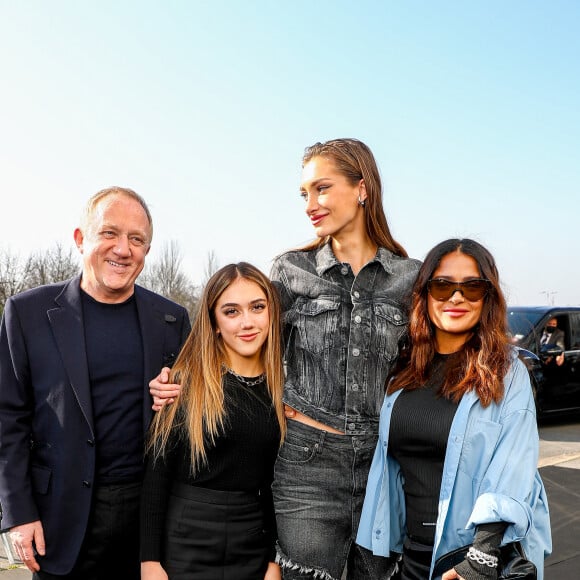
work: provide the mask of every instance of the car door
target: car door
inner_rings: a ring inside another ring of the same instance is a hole
[[[564,313],[560,312],[557,317],[558,321],[558,327],[566,333],[564,338],[565,346],[563,362],[555,356],[542,356],[544,380],[541,393],[539,393],[541,407],[543,412],[552,412],[576,409],[580,408],[580,314],[576,312],[570,312]]]
[[[565,360],[564,365],[566,372],[567,402],[570,407],[580,408],[580,312],[570,312],[568,316],[569,322],[569,338],[566,342]]]

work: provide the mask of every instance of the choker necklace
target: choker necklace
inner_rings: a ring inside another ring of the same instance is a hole
[[[232,375],[240,382],[249,387],[254,386],[264,381],[266,377],[266,373],[263,373],[258,376],[254,378],[248,378],[238,374],[230,368],[227,368],[227,372]]]

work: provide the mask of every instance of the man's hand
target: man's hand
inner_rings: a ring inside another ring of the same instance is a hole
[[[45,544],[43,530],[40,519],[33,522],[16,526],[10,529],[10,537],[15,551],[19,558],[31,572],[38,572],[40,567],[35,557],[35,550],[40,556],[45,556]]]
[[[153,399],[152,409],[155,411],[159,411],[164,405],[173,403],[179,394],[181,387],[179,384],[169,384],[170,369],[168,367],[164,367],[158,376],[150,381],[149,385],[150,389],[150,393]]]

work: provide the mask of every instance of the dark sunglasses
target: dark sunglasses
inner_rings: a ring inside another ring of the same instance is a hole
[[[460,292],[467,301],[477,301],[482,299],[487,293],[491,283],[485,279],[475,279],[462,282],[458,282],[441,279],[430,279],[427,283],[427,289],[432,298],[439,301],[445,301],[450,299],[456,291]]]

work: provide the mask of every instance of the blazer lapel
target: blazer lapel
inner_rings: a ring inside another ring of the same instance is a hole
[[[157,376],[161,370],[163,363],[163,350],[165,327],[164,314],[143,290],[139,286],[135,286],[135,295],[138,314],[141,331],[144,354],[143,358],[144,364],[144,398],[143,419],[144,429],[147,430],[153,415],[152,407],[153,402],[149,390],[149,381]]]
[[[77,276],[65,285],[62,292],[55,300],[57,306],[47,312],[59,351],[73,391],[83,414],[92,432],[94,433],[92,406],[83,322],[80,289],[80,276]]]

